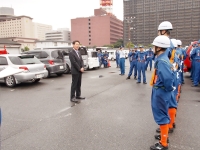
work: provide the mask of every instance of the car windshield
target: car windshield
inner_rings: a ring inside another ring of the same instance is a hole
[[[64,56],[68,56],[70,51],[69,49],[65,49],[62,51]]]
[[[51,56],[56,59],[63,59],[63,55],[61,51],[62,50],[54,50],[53,52],[52,50]]]
[[[97,52],[91,52],[92,56],[93,57],[97,57]]]
[[[42,62],[35,57],[33,56],[35,55],[24,55],[20,56],[9,56],[10,61],[14,64],[17,65],[21,65],[36,64],[41,64]]]
[[[87,55],[87,51],[85,47],[80,47],[79,50],[82,56],[83,55]]]

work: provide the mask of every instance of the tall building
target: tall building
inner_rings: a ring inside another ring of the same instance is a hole
[[[15,16],[14,13],[14,8],[0,7],[0,38],[13,37],[33,38],[36,38],[40,40],[44,40],[45,38],[45,32],[52,30],[52,26],[38,23],[34,23],[32,18],[28,16]]]
[[[38,23],[33,22],[33,28],[34,34],[34,38],[36,38],[40,40],[45,40],[45,33],[51,31],[52,30],[52,26],[50,25],[49,25]]]
[[[54,31],[50,31],[45,33],[45,40],[50,41],[64,41],[68,43],[71,43],[71,33],[68,28],[62,28],[58,29]]]
[[[94,12],[94,16],[83,18],[81,18],[71,19],[71,37],[72,41],[74,40],[78,40],[80,41],[82,45],[90,47],[97,46],[101,46],[115,43],[118,40],[123,38],[123,22],[120,20],[116,18],[116,16],[109,14],[104,10],[100,8],[101,9],[95,9]]]
[[[34,37],[33,32],[33,27],[32,18],[27,16],[14,16],[0,15],[0,38],[9,37],[19,37],[32,38]]]
[[[183,45],[188,45],[192,41],[200,39],[200,0],[186,0],[188,1],[182,0],[124,0],[124,42],[127,43],[130,41],[135,44],[140,44],[149,45],[157,35],[158,26],[161,22],[166,21],[170,21],[172,24],[174,29],[171,32],[171,38],[180,39],[183,43]]]

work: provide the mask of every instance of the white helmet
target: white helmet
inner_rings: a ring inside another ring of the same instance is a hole
[[[173,29],[172,25],[169,21],[165,21],[159,24],[161,25],[158,26],[158,30],[172,30]]]
[[[171,43],[172,42],[174,47],[175,47],[179,46],[177,44],[177,40],[175,39],[171,39]]]
[[[157,36],[154,40],[152,44],[152,45],[163,48],[167,48],[170,47],[170,40],[167,36],[161,35],[159,36]]]
[[[182,44],[181,40],[176,40],[177,44],[178,45],[182,45]]]

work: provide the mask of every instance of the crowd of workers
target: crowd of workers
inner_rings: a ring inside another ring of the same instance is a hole
[[[175,123],[177,112],[178,103],[180,98],[181,91],[181,87],[184,83],[184,79],[183,74],[184,63],[183,63],[186,58],[186,53],[185,49],[181,47],[182,45],[182,40],[170,39],[170,33],[173,28],[171,23],[167,21],[163,21],[158,27],[158,36],[154,40],[152,44],[155,47],[149,48],[146,52],[143,46],[135,47],[129,52],[128,56],[130,64],[130,67],[127,79],[129,79],[133,75],[138,84],[141,83],[141,73],[143,78],[143,84],[147,84],[146,79],[146,75],[145,73],[149,66],[150,72],[152,69],[152,61],[154,61],[154,68],[151,79],[150,84],[152,87],[151,103],[153,116],[155,121],[160,127],[155,131],[161,134],[153,136],[160,141],[154,145],[150,147],[150,150],[168,150],[168,146],[169,140],[168,133],[173,133],[176,126]],[[191,52],[190,57],[192,61],[192,65],[191,78],[193,82],[193,86],[198,86],[200,79],[200,39],[197,45],[196,44]],[[125,75],[125,54],[123,51],[123,47],[120,47],[116,52],[116,62],[117,68],[120,68],[120,74],[121,76]],[[105,58],[109,58],[107,54],[101,55],[102,63],[106,66]]]
[[[130,67],[127,79],[129,79],[133,75],[138,84],[141,83],[141,72],[143,79],[143,84],[147,84],[146,79],[146,75],[145,73],[149,66],[150,72],[152,69],[152,61],[154,61],[154,69],[150,83],[152,87],[151,103],[153,116],[155,121],[160,127],[155,131],[161,134],[153,136],[160,141],[154,145],[150,147],[150,150],[168,150],[168,146],[169,140],[168,133],[173,133],[176,126],[175,123],[177,112],[178,103],[180,98],[181,91],[181,87],[184,83],[183,69],[184,67],[184,61],[187,55],[185,49],[181,47],[182,45],[182,40],[170,39],[170,33],[173,29],[172,24],[167,21],[163,21],[158,27],[158,36],[154,40],[152,44],[155,47],[149,48],[146,52],[143,46],[135,47],[129,52],[128,56],[130,64]],[[192,86],[195,87],[199,85],[200,79],[200,39],[195,46],[193,44],[193,49],[190,54],[190,58],[192,61],[191,78],[193,82]],[[121,76],[125,75],[125,54],[123,51],[123,47],[120,47],[116,52],[116,62],[117,68],[120,68],[120,74]],[[108,55],[106,51],[104,54],[99,53],[100,67],[102,63],[106,68],[107,66]]]

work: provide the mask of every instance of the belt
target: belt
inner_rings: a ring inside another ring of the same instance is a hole
[[[160,88],[165,89],[165,87],[161,86],[163,87],[154,86],[152,87],[156,89]]]
[[[143,62],[144,64],[145,60],[140,60],[137,62]]]

